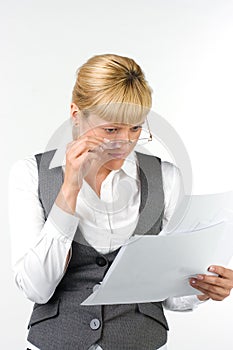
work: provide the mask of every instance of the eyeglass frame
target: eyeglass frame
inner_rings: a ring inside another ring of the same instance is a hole
[[[152,141],[153,137],[153,136],[150,129],[149,124],[147,117],[146,115],[145,122],[146,120],[146,125],[148,130],[147,130],[149,133],[149,137],[147,138],[142,138],[138,137],[140,138],[134,140],[128,139],[128,143],[132,143],[136,141],[137,143],[140,140],[147,140],[147,142],[148,142]],[[113,139],[108,141],[112,142],[121,141],[126,141],[124,140],[119,140]],[[94,126],[93,128],[97,127],[98,126]]]

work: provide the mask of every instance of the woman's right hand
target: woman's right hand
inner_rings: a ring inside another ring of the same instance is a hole
[[[83,180],[88,173],[90,169],[91,165],[93,161],[99,159],[98,152],[92,152],[92,150],[100,145],[104,142],[104,138],[102,137],[84,135],[73,141],[68,144],[66,150],[66,164],[64,181],[63,186],[67,190],[71,191],[78,194],[83,182]]]
[[[71,142],[67,144],[66,153],[66,164],[64,180],[63,184],[59,193],[56,199],[56,204],[61,208],[67,212],[71,214],[75,213],[77,197],[82,185],[84,177],[86,176],[90,169],[91,164],[95,159],[99,159],[98,152],[92,152],[92,150],[100,145],[104,142],[104,138],[95,136],[91,136],[83,135],[76,140]]]

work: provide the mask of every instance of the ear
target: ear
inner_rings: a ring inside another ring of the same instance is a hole
[[[75,103],[72,102],[70,106],[70,115],[72,119],[73,124],[77,124],[79,121],[79,117],[80,111],[78,107]]]

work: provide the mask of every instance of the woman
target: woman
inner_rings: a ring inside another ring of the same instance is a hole
[[[141,154],[133,150],[137,142],[148,140],[151,136],[148,128],[144,129],[147,113],[151,107],[151,90],[140,67],[132,59],[110,54],[93,56],[79,69],[73,92],[71,107],[71,118],[73,125],[73,141],[67,145],[64,162],[55,167],[49,167],[56,154],[54,150],[31,156],[17,162],[12,168],[10,178],[10,214],[13,249],[13,265],[16,283],[26,296],[35,303],[29,325],[28,348],[46,350],[101,349],[108,350],[141,349],[154,350],[162,347],[166,344],[168,327],[163,311],[163,305],[173,310],[191,310],[206,299],[222,300],[229,294],[233,284],[233,271],[222,267],[214,267],[219,277],[201,275],[189,282],[203,295],[167,299],[163,302],[98,306],[84,306],[80,305],[99,285],[122,245],[145,224],[145,219],[150,224],[146,234],[158,234],[171,216],[182,187],[179,169],[169,162],[162,162],[159,158]],[[147,193],[153,193],[152,202],[148,207]]]

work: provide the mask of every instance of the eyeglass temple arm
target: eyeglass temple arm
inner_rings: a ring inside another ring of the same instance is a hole
[[[146,115],[146,122],[149,133],[149,141],[151,141],[153,136],[150,129],[147,117]]]

